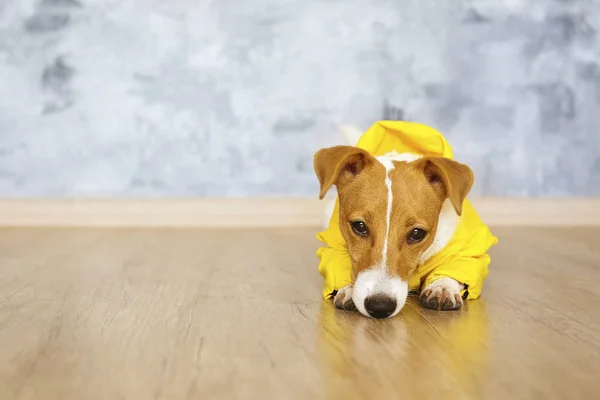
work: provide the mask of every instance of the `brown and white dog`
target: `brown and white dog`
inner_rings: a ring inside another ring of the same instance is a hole
[[[423,260],[431,257],[443,249],[453,236],[458,224],[463,202],[473,184],[473,173],[468,166],[446,158],[438,157],[422,157],[411,154],[394,154],[374,157],[364,150],[351,146],[337,146],[317,151],[314,158],[315,171],[320,183],[321,199],[334,184],[338,188],[340,228],[347,245],[352,264],[352,284],[342,287],[335,296],[334,303],[338,308],[357,309],[364,315],[379,318],[392,317],[401,310],[407,299],[409,277]],[[460,292],[464,289],[462,284],[451,278],[443,277],[421,289],[421,302],[426,308],[447,310],[460,308],[463,303]]]

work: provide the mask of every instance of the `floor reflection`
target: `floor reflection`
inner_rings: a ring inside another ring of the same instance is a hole
[[[484,300],[469,301],[461,312],[436,312],[423,309],[416,298],[410,298],[407,305],[398,317],[388,320],[375,320],[366,318],[357,313],[336,310],[330,301],[324,301],[321,305],[319,347],[325,369],[326,396],[343,396],[347,398],[385,398],[400,394],[427,397],[452,393],[454,398],[481,394],[486,380],[489,352],[487,311]]]

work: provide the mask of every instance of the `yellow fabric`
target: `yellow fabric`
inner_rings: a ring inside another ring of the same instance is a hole
[[[484,279],[488,274],[489,257],[486,252],[498,241],[480,218],[467,199],[463,204],[463,211],[460,222],[454,235],[445,248],[418,267],[409,280],[409,290],[419,290],[422,285],[426,285],[442,277],[449,277],[467,285],[468,299],[475,299],[480,296]],[[418,123],[395,121],[382,121],[375,123],[360,139],[356,147],[364,149],[374,156],[382,155],[392,151],[419,154],[425,156],[438,156],[452,159],[452,149],[443,136],[432,128]],[[337,199],[334,211],[327,229],[316,236],[325,246],[318,249],[317,254],[320,260],[319,271],[324,279],[323,297],[328,299],[338,290],[351,282],[351,274],[352,268],[346,244],[339,227],[339,205]]]

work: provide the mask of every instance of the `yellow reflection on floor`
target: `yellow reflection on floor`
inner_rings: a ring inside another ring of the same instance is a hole
[[[365,318],[359,314],[335,309],[330,301],[322,301],[320,321],[319,347],[324,369],[326,398],[336,397],[347,398],[385,398],[400,394],[420,398],[447,394],[450,389],[457,398],[475,396],[483,390],[482,386],[489,377],[487,365],[489,356],[487,311],[483,300],[469,301],[463,311],[439,312],[426,310],[419,306],[417,297],[411,297],[399,316],[389,320],[377,320]]]

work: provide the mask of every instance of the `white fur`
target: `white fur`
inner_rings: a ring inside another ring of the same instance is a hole
[[[429,299],[433,296],[440,298],[443,296],[443,292],[449,293],[449,298],[453,305],[456,306],[456,295],[460,296],[460,292],[464,289],[464,284],[460,283],[452,278],[447,277],[443,277],[434,281],[428,285],[423,289],[422,293],[426,293],[429,289],[431,292],[427,296]],[[462,304],[462,299],[459,298],[458,302]]]
[[[457,214],[450,200],[451,199],[446,199],[443,204],[440,212],[436,234],[432,243],[428,249],[421,255],[420,260],[421,264],[425,262],[440,251],[444,249],[453,236],[457,228],[460,221],[460,217]]]
[[[367,297],[374,294],[384,294],[396,299],[396,308],[389,318],[395,316],[403,307],[406,301],[408,294],[408,283],[399,278],[390,276],[387,272],[386,266],[381,264],[377,266],[362,272],[358,276],[354,284],[354,290],[352,296],[355,305],[360,312],[365,316],[370,317],[366,309],[364,304]]]
[[[345,304],[352,298],[353,292],[353,284],[349,284],[339,289],[334,299],[334,304],[338,304],[338,303],[343,306]]]
[[[425,287],[424,290],[429,289],[435,289],[439,288],[450,292],[454,294],[459,293],[464,289],[464,285],[456,281],[455,279],[447,277],[443,277],[434,281]]]
[[[384,166],[389,163],[393,161],[402,162],[411,162],[416,160],[422,157],[422,156],[416,154],[410,153],[404,153],[390,152],[380,156],[376,157]],[[392,168],[393,170],[393,163]],[[386,169],[387,171],[387,166]]]
[[[388,196],[387,200],[386,223],[386,230],[384,242],[380,264],[380,268],[386,269],[387,263],[388,242],[391,220],[391,215],[393,199],[392,183],[390,174],[394,169],[394,165],[392,159],[383,155],[382,157],[375,157],[385,168],[386,172],[385,183],[387,188]]]

